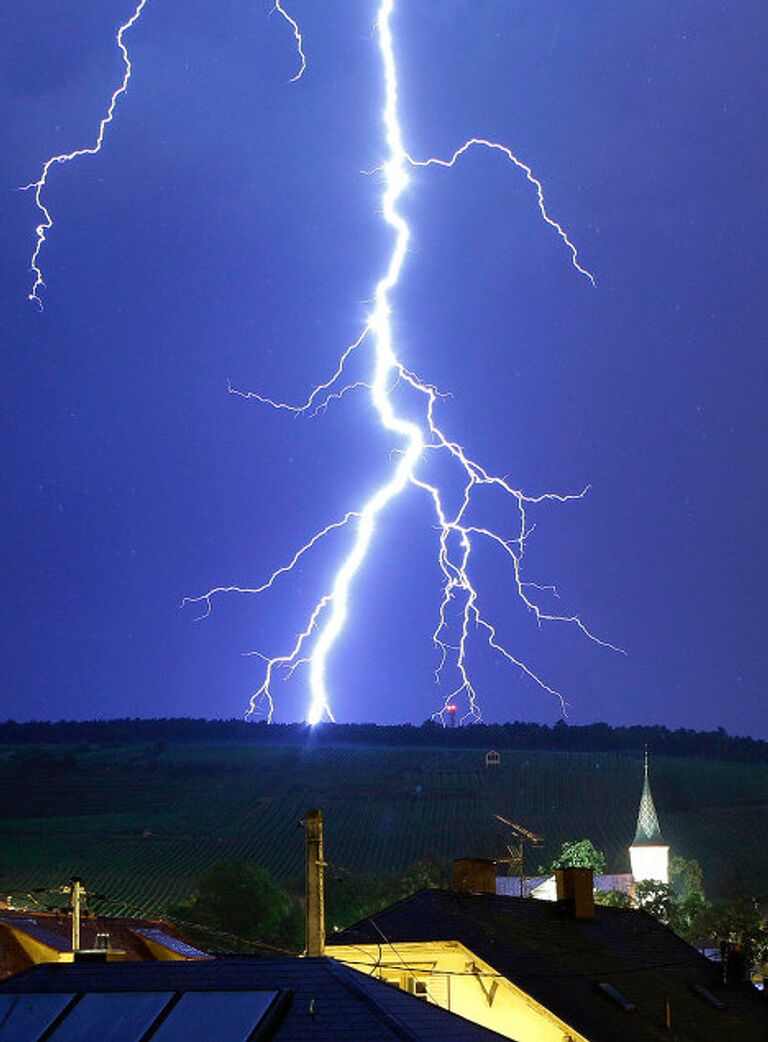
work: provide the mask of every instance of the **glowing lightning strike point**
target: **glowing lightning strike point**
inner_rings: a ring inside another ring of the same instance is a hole
[[[559,621],[573,625],[591,641],[616,651],[622,650],[595,636],[577,615],[555,615],[541,609],[528,590],[556,592],[552,586],[522,580],[522,563],[526,540],[532,530],[527,518],[527,506],[548,501],[566,502],[584,497],[588,489],[576,494],[545,493],[532,497],[513,487],[505,477],[495,476],[467,455],[463,447],[447,437],[435,421],[435,404],[445,395],[407,369],[396,354],[393,340],[390,294],[399,281],[408,248],[410,228],[396,206],[407,185],[409,168],[436,165],[450,167],[474,144],[503,151],[537,189],[539,211],[547,224],[554,228],[570,251],[574,267],[594,284],[593,275],[579,264],[576,248],[561,226],[546,211],[542,185],[529,168],[503,145],[472,137],[448,159],[414,160],[405,149],[398,114],[398,86],[391,24],[395,0],[380,0],[378,30],[385,85],[383,121],[389,156],[380,170],[383,176],[382,212],[395,237],[387,269],[376,286],[373,310],[359,338],[344,351],[331,378],[316,386],[303,405],[291,405],[249,392],[229,391],[296,414],[318,411],[356,387],[367,387],[381,425],[400,439],[397,463],[388,481],[359,509],[320,530],[283,566],[258,588],[217,587],[191,601],[204,603],[209,614],[213,596],[226,592],[260,592],[266,590],[333,529],[354,526],[352,545],[336,573],[331,588],[317,601],[306,624],[286,654],[272,657],[253,652],[266,662],[264,681],[250,700],[249,716],[266,703],[269,721],[274,711],[272,684],[277,671],[284,668],[288,677],[301,665],[309,665],[311,698],[306,720],[311,724],[333,717],[328,696],[326,672],[329,655],[343,629],[348,614],[350,589],[367,555],[380,516],[389,502],[410,486],[422,491],[432,500],[438,527],[438,566],[443,578],[443,595],[432,640],[441,657],[435,674],[438,681],[450,658],[459,681],[435,717],[445,722],[445,713],[458,695],[466,696],[468,708],[463,718],[482,719],[467,661],[471,628],[482,630],[486,644],[566,707],[563,696],[499,642],[495,626],[483,616],[469,570],[475,540],[497,547],[511,564],[518,598],[539,624]],[[510,539],[465,520],[476,488],[488,485],[513,501],[517,516],[517,532]],[[442,491],[416,474],[418,466],[432,450],[449,455],[463,476],[463,491],[458,508],[451,514],[445,507]],[[370,334],[373,342],[373,374],[370,381],[356,381],[334,391],[350,355]],[[424,399],[424,426],[411,422],[395,413],[391,393],[400,384]],[[457,643],[449,642],[451,604],[459,597],[462,603]]]
[[[84,155],[94,155],[101,150],[106,127],[113,120],[118,99],[127,89],[132,73],[132,66],[128,51],[123,40],[124,35],[139,19],[147,0],[140,0],[130,18],[119,27],[116,36],[116,41],[121,53],[124,65],[124,74],[121,82],[112,94],[106,114],[100,121],[97,137],[94,145],[51,157],[45,162],[38,180],[24,186],[21,190],[34,190],[35,203],[43,218],[36,230],[36,243],[30,262],[30,267],[35,277],[28,299],[36,302],[41,309],[43,305],[38,292],[45,284],[38,261],[48,231],[53,225],[52,216],[42,200],[42,194],[47,182],[49,172],[55,164],[62,164]]]
[[[291,78],[289,82],[297,82],[303,75],[307,66],[307,62],[303,47],[303,37],[299,25],[286,11],[282,6],[282,0],[275,0],[275,5],[273,10],[278,12],[292,28],[301,64],[298,73]]]

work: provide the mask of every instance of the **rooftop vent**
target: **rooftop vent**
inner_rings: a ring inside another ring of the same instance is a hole
[[[637,1008],[636,1004],[627,999],[617,988],[609,983],[603,982],[599,982],[598,987],[605,995],[622,1008],[625,1012],[629,1013],[636,1012]]]
[[[701,998],[713,1007],[720,1010],[724,1010],[726,1008],[724,1003],[708,989],[704,986],[700,984],[694,984],[690,986],[694,992]]]

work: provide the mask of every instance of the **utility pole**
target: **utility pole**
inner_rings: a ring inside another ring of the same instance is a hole
[[[310,957],[323,956],[325,947],[324,902],[324,877],[323,832],[322,810],[310,808],[307,812],[304,824],[306,835],[306,955]]]
[[[69,905],[72,919],[71,926],[71,941],[72,951],[76,954],[80,949],[81,902],[82,897],[86,892],[80,877],[72,877],[70,881],[69,894]]]

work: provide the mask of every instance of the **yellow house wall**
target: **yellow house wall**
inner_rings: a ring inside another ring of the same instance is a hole
[[[38,941],[21,930],[6,926],[9,931],[35,965],[42,963],[71,962],[73,958],[72,952],[61,952]]]
[[[16,940],[34,965],[42,963],[70,963],[74,961],[74,954],[71,950],[67,951],[60,951],[41,942],[32,937],[25,932],[6,925],[5,927]],[[117,949],[109,949],[106,954],[106,961],[126,961],[128,955],[125,951]],[[161,946],[157,946],[160,951],[166,953],[156,955],[158,959],[170,959],[183,958],[175,953],[170,953]]]
[[[428,999],[467,1019],[484,1026],[519,1042],[590,1042],[587,1038],[570,1027],[518,987],[499,975],[487,964],[458,942],[447,941],[395,945],[382,949],[377,946],[329,946],[325,953],[362,972],[368,972],[410,990],[408,980],[426,981]]]
[[[180,953],[146,937],[141,938],[155,959],[159,961],[186,961],[187,957]]]

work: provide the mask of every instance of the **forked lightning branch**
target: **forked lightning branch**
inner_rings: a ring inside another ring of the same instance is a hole
[[[359,336],[342,353],[332,373],[297,404],[230,387],[231,392],[287,413],[316,415],[351,392],[367,393],[376,422],[391,437],[392,461],[388,477],[369,498],[310,535],[288,560],[256,585],[221,585],[184,602],[202,605],[208,616],[217,597],[229,593],[263,594],[288,575],[322,542],[339,536],[347,541],[330,586],[309,608],[298,630],[279,653],[253,652],[263,663],[259,684],[250,698],[247,714],[274,718],[276,685],[300,669],[308,675],[309,699],[305,717],[310,724],[334,718],[329,677],[330,656],[341,653],[345,628],[379,525],[386,523],[387,508],[394,499],[408,493],[424,496],[432,507],[436,533],[435,556],[442,587],[436,602],[432,635],[436,656],[435,676],[443,691],[435,717],[444,723],[448,709],[460,704],[463,719],[481,720],[481,710],[470,664],[476,646],[484,645],[565,706],[563,695],[517,655],[483,608],[482,593],[473,580],[474,552],[486,542],[508,567],[520,601],[537,625],[558,622],[573,625],[595,644],[620,651],[591,632],[579,616],[551,612],[540,605],[540,595],[554,589],[523,577],[524,548],[530,533],[529,507],[548,501],[562,502],[581,498],[586,492],[528,494],[484,467],[445,431],[438,418],[442,393],[406,366],[392,332],[393,291],[405,276],[411,230],[398,206],[412,175],[429,167],[452,168],[471,148],[492,149],[526,176],[544,225],[558,236],[576,274],[595,284],[564,227],[549,214],[541,182],[531,168],[502,143],[472,136],[449,157],[418,159],[406,148],[399,107],[396,50],[392,24],[397,0],[380,0],[376,20],[376,33],[384,87],[384,104],[380,115],[386,159],[377,172],[381,182],[381,213],[391,232],[391,245]],[[38,180],[27,187],[35,190],[35,201],[42,215],[31,265],[35,280],[29,297],[40,303],[39,291],[44,285],[39,255],[53,221],[41,198],[53,165],[101,150],[106,126],[112,121],[117,100],[127,90],[132,68],[123,37],[140,16],[147,0],[141,0],[130,19],[120,26],[116,39],[124,60],[124,76],[111,98],[94,145],[48,159]],[[473,503],[481,487],[492,487],[509,500],[511,536],[476,523]],[[298,65],[290,81],[297,84],[308,70],[301,25],[280,0],[273,7],[294,35]],[[427,477],[431,455],[447,457],[460,480],[459,504],[443,485]],[[418,423],[397,410],[397,388],[406,388],[421,404]],[[362,352],[367,377],[350,381],[346,376],[348,361]]]

